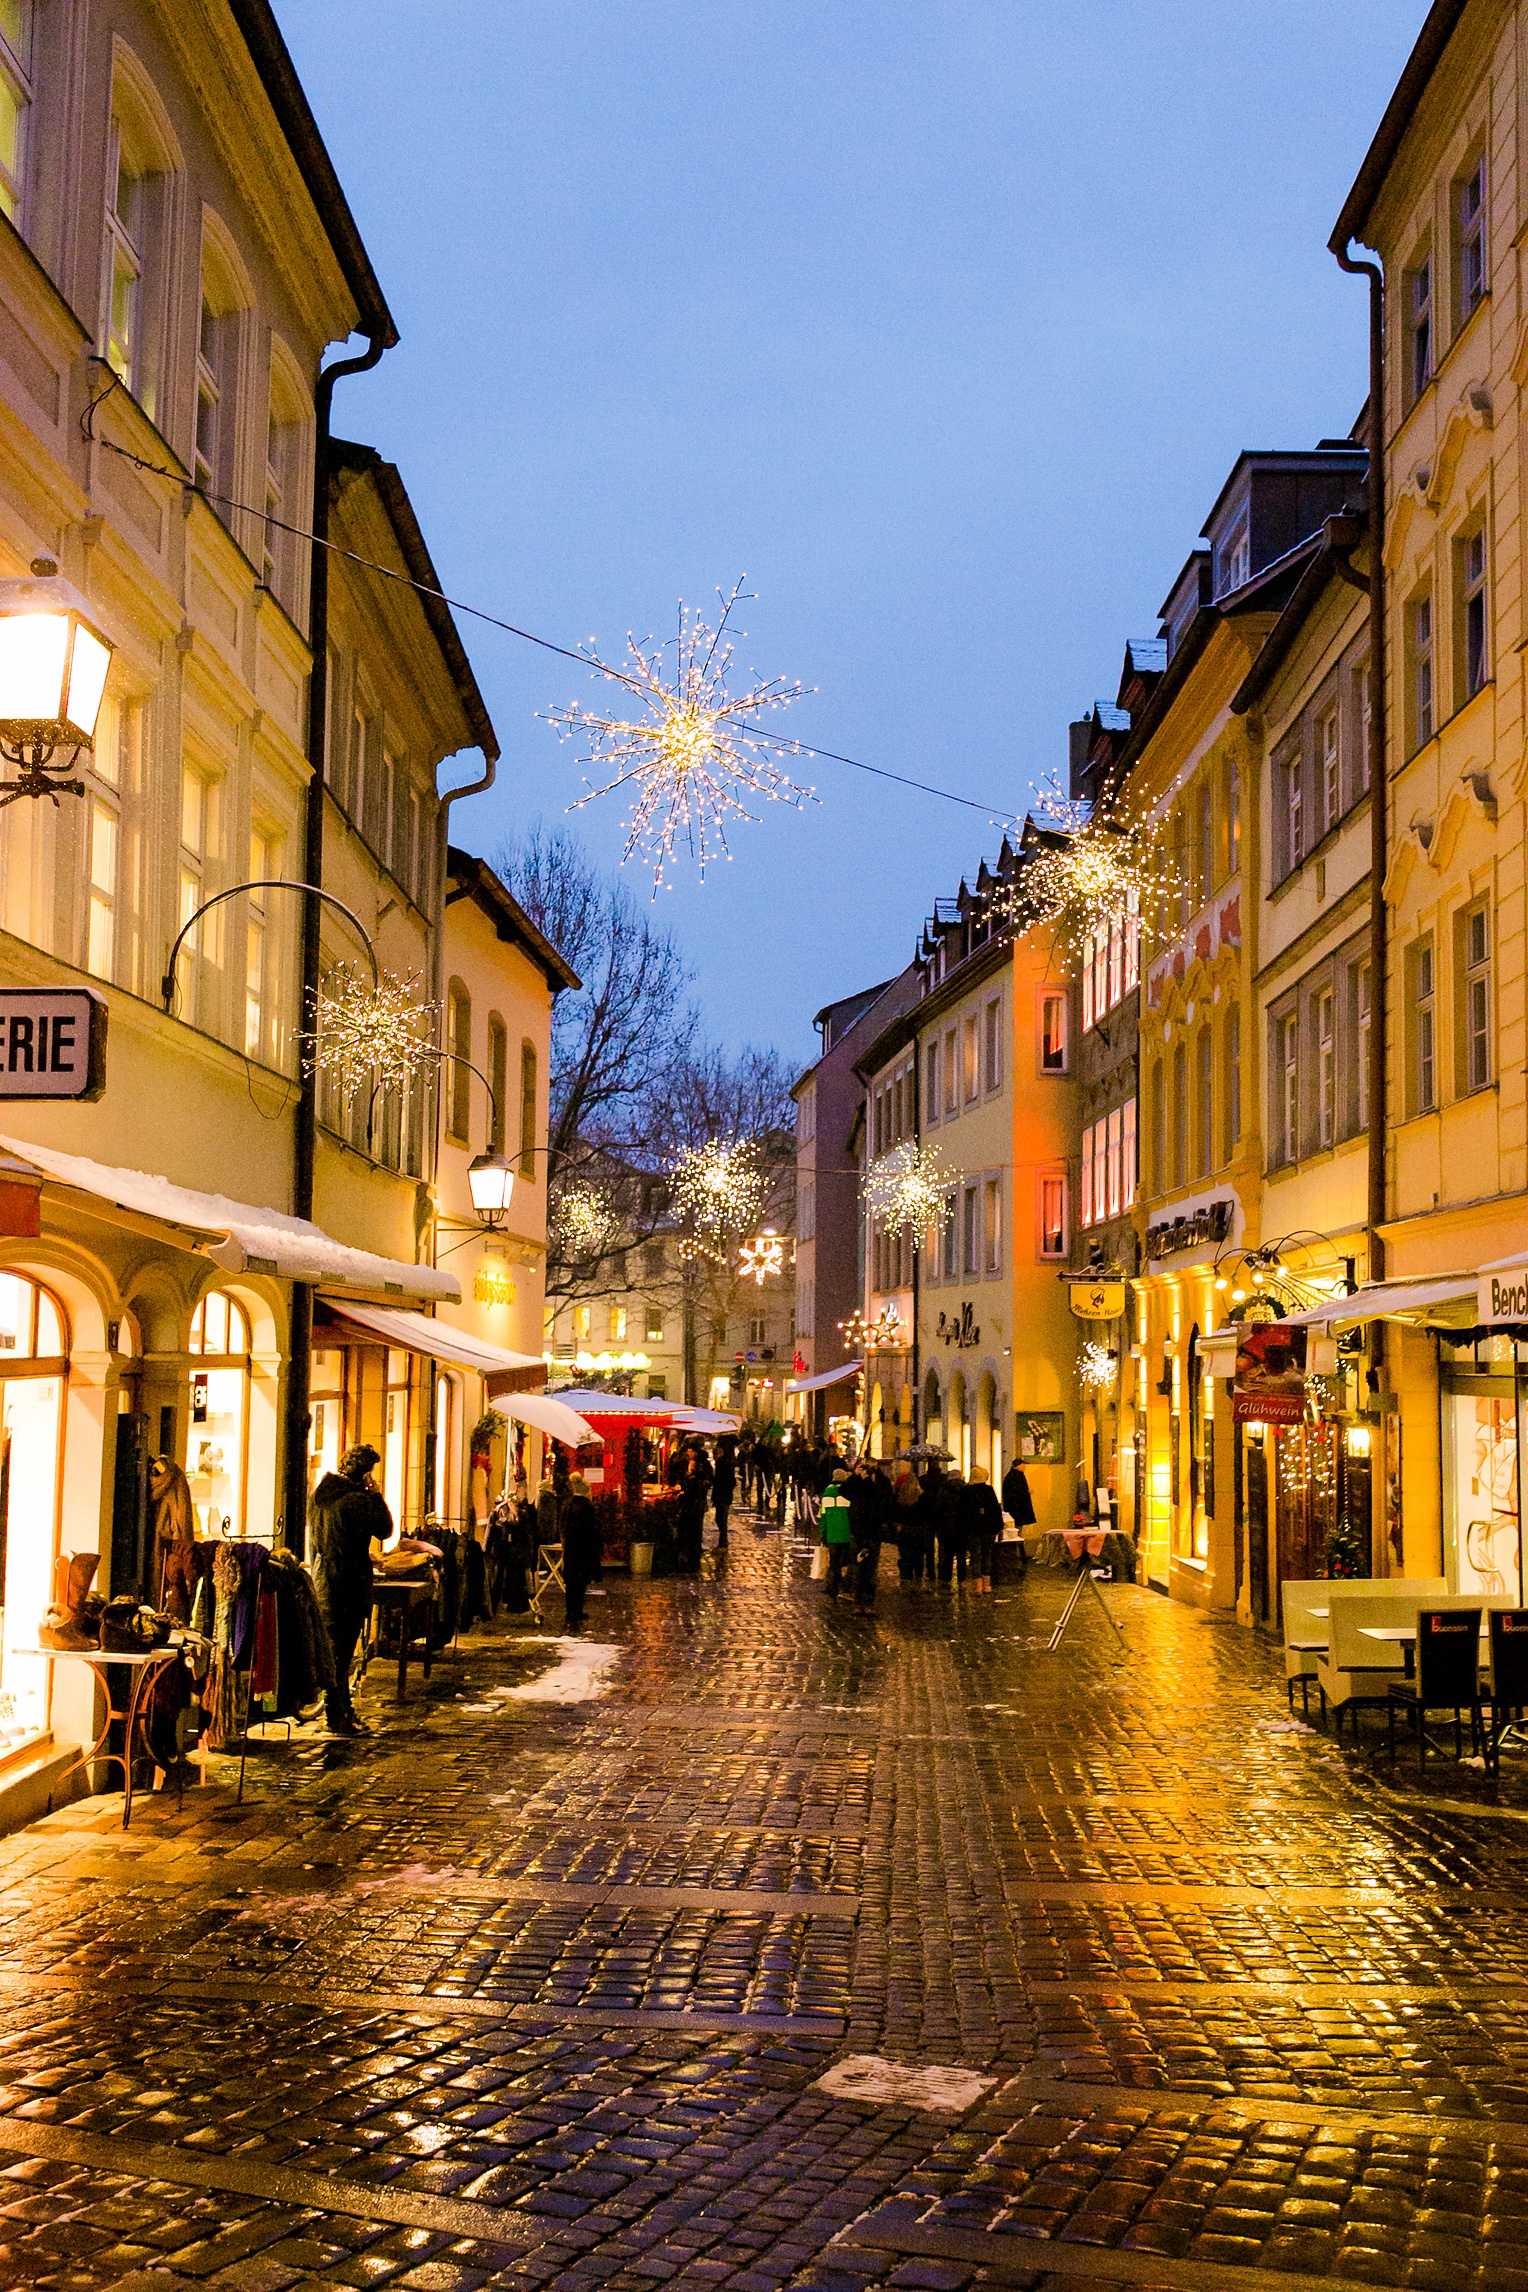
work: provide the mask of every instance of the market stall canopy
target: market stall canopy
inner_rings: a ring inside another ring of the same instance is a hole
[[[1478,1278],[1474,1272],[1443,1276],[1367,1284],[1349,1294],[1332,1296],[1307,1309],[1281,1317],[1289,1325],[1326,1329],[1379,1319],[1395,1319],[1443,1328],[1474,1320]]]
[[[84,1207],[100,1216],[104,1207],[118,1214],[110,1221],[156,1232],[156,1237],[210,1259],[228,1273],[248,1271],[370,1294],[432,1301],[459,1302],[461,1289],[454,1275],[431,1267],[394,1260],[339,1242],[310,1221],[177,1185],[158,1174],[110,1166],[20,1139],[0,1137],[0,1148],[39,1172],[47,1184],[85,1198]]]
[[[420,1312],[358,1304],[319,1292],[341,1330],[361,1339],[417,1352],[476,1372],[486,1380],[491,1398],[500,1399],[499,1385],[512,1390],[516,1382],[544,1381],[544,1365],[539,1356],[523,1355]]]
[[[496,1397],[496,1403],[503,1413],[568,1446],[580,1447],[600,1440],[598,1429],[583,1416],[559,1400],[544,1394],[512,1393]]]
[[[855,1359],[838,1367],[803,1378],[786,1380],[784,1387],[786,1393],[795,1393],[818,1390],[856,1375],[864,1369],[863,1359]]]
[[[741,1414],[694,1406],[675,1404],[670,1421],[674,1429],[709,1434],[734,1433],[738,1431],[741,1421]]]
[[[736,1432],[742,1419],[735,1414],[668,1400],[646,1400],[596,1389],[568,1388],[555,1395],[560,1402],[592,1420],[602,1415],[615,1415],[675,1431],[706,1433]]]

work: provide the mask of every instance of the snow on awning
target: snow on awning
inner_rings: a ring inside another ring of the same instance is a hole
[[[286,1279],[408,1299],[459,1302],[461,1288],[453,1275],[435,1268],[394,1260],[339,1242],[310,1221],[178,1185],[158,1174],[106,1165],[31,1142],[0,1136],[0,1147],[40,1172],[46,1181],[166,1228],[179,1229],[165,1237],[233,1273],[251,1271]],[[197,1237],[192,1243],[179,1240],[180,1233]]]
[[[540,1357],[515,1352],[421,1312],[358,1304],[344,1298],[330,1298],[321,1291],[340,1325],[351,1324],[358,1335],[401,1349],[411,1350],[474,1371],[488,1380],[491,1394],[495,1377],[511,1378],[530,1370],[545,1371]]]
[[[852,1360],[838,1368],[818,1373],[806,1378],[785,1380],[784,1392],[795,1393],[818,1390],[856,1375],[864,1368],[864,1360]]]
[[[1347,1295],[1335,1295],[1306,1310],[1281,1317],[1291,1325],[1325,1329],[1378,1319],[1416,1320],[1447,1326],[1446,1309],[1468,1301],[1470,1312],[1465,1318],[1473,1320],[1477,1291],[1477,1276],[1470,1272],[1417,1280],[1367,1284]]]

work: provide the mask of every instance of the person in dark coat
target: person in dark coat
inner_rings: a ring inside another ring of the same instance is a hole
[[[737,1472],[734,1439],[724,1435],[719,1442],[711,1492],[718,1533],[718,1548],[728,1544],[728,1525],[730,1510],[736,1492]]]
[[[894,1491],[892,1521],[898,1546],[899,1576],[903,1582],[920,1587],[926,1575],[928,1582],[934,1582],[934,1567],[924,1491],[912,1469],[905,1467]]]
[[[1015,1458],[1009,1465],[1002,1482],[1002,1508],[1021,1532],[1016,1551],[1021,1574],[1027,1567],[1028,1559],[1025,1531],[1036,1525],[1036,1515],[1026,1475]]]
[[[969,1481],[959,1492],[966,1547],[977,1590],[988,1592],[992,1590],[993,1554],[1002,1529],[1002,1511],[985,1467],[978,1465],[972,1468]]]
[[[964,1525],[961,1515],[961,1484],[950,1476],[936,1463],[931,1463],[925,1483],[925,1494],[932,1536],[937,1556],[937,1580],[942,1589],[955,1581],[964,1586],[967,1560]]]
[[[888,1530],[891,1491],[885,1478],[870,1457],[860,1457],[846,1484],[850,1515],[851,1545],[855,1558],[855,1601],[857,1613],[868,1615],[873,1612],[881,1543]]]
[[[587,1483],[582,1474],[571,1474],[561,1516],[565,1602],[565,1628],[572,1632],[583,1624],[587,1588],[598,1570],[602,1556],[602,1543],[597,1518]]]
[[[352,1705],[349,1676],[356,1645],[367,1622],[372,1600],[373,1571],[371,1549],[373,1541],[386,1542],[394,1528],[389,1508],[369,1477],[380,1459],[377,1450],[364,1444],[347,1449],[336,1472],[325,1474],[315,1487],[309,1503],[309,1553],[317,1603],[330,1637],[334,1656],[334,1685],[326,1693],[326,1718],[331,1732],[352,1735],[365,1731]]]

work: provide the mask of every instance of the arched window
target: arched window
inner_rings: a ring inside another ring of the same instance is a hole
[[[250,1332],[247,1316],[237,1300],[215,1290],[204,1298],[193,1313],[188,1340],[190,1404],[186,1467],[200,1532],[209,1537],[227,1536],[237,1539],[246,1536],[250,1360]]]
[[[196,414],[191,456],[195,482],[221,520],[231,528],[247,525],[247,511],[235,517],[229,496],[242,496],[243,456],[240,442],[245,410],[241,402],[244,339],[254,292],[229,231],[211,209],[202,209],[201,285],[196,366]]]
[[[455,1142],[466,1145],[470,1137],[471,1078],[469,1064],[472,1046],[471,998],[462,982],[454,977],[447,988],[447,1048],[452,1054],[448,1081],[449,1133]]]
[[[536,1173],[537,1087],[537,1054],[534,1046],[527,1041],[522,1044],[519,1169],[524,1178],[533,1178]]]
[[[162,102],[139,61],[119,38],[114,42],[111,108],[105,174],[101,320],[98,337],[102,355],[152,420],[161,420],[167,365],[165,340],[167,255],[170,235],[170,184],[183,165]]]
[[[55,1561],[59,1546],[60,1447],[69,1340],[66,1318],[52,1294],[21,1274],[0,1274],[0,1582],[3,1586],[4,1643],[0,1659],[0,1753],[13,1750],[47,1725],[47,1666],[38,1658],[15,1654],[16,1648],[36,1647],[39,1620],[54,1595]]]
[[[508,1121],[507,1095],[508,1079],[507,1054],[507,1033],[504,1021],[498,1013],[491,1013],[488,1022],[488,1070],[492,1091],[490,1150],[504,1153]]]

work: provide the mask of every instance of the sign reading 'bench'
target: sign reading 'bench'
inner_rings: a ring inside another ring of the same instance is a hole
[[[94,1100],[104,1092],[108,1009],[104,997],[89,989],[0,988],[0,1098]]]
[[[1481,1324],[1528,1323],[1528,1266],[1505,1273],[1481,1273],[1478,1277],[1477,1311]]]

